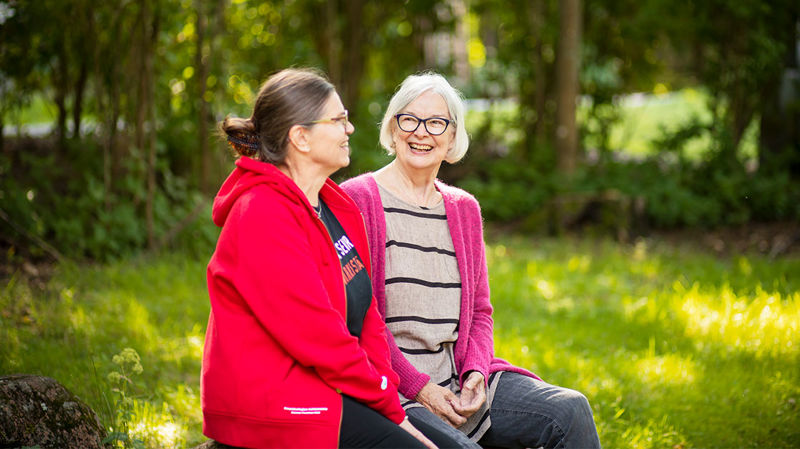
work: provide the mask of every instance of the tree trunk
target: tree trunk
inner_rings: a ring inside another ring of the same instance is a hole
[[[340,51],[341,49],[342,39],[338,32],[340,22],[337,11],[339,5],[334,0],[325,2],[325,10],[326,24],[322,38],[318,40],[318,46],[320,54],[325,56],[329,73],[328,74],[334,82],[338,83],[341,79],[340,67],[341,63]],[[346,108],[348,103],[344,103]]]
[[[466,0],[450,0],[451,8],[455,17],[455,39],[452,39],[454,64],[453,63],[456,78],[459,84],[463,86],[468,83],[470,75],[470,68],[468,50],[467,46],[469,37],[468,9]]]
[[[344,44],[343,48],[347,49],[340,61],[341,67],[337,70],[340,78],[337,86],[341,86],[343,103],[349,108],[353,109],[357,107],[360,96],[359,89],[365,65],[366,55],[364,50],[368,35],[365,31],[364,18],[365,0],[350,0],[346,2],[346,12],[344,23]]]
[[[199,185],[202,192],[206,194],[211,190],[209,184],[211,163],[208,136],[208,103],[205,98],[209,69],[209,47],[206,41],[206,33],[208,21],[208,15],[205,9],[205,1],[195,0],[195,8],[197,16],[196,25],[196,35],[197,35],[195,60],[197,87],[197,126],[198,146],[201,164]]]
[[[151,0],[144,0],[141,4],[139,26],[139,55],[138,62],[140,66],[136,120],[136,145],[141,150],[145,160],[145,183],[146,187],[145,208],[145,214],[148,248],[154,248],[156,244],[154,220],[155,185],[156,169],[156,129],[154,91],[155,85],[154,62],[159,23],[158,11],[155,11]]]
[[[211,13],[204,7],[204,2],[196,0],[196,8],[198,17],[196,26],[197,40],[195,62],[197,77],[197,89],[198,103],[197,120],[199,153],[201,157],[200,178],[198,184],[202,192],[207,195],[212,193],[217,181],[214,152],[211,145],[209,131],[212,126],[212,115],[209,100],[205,97],[209,91],[207,84],[209,77],[212,72],[212,63],[217,55],[215,43],[217,36],[221,34],[224,17],[225,0],[217,0]]]
[[[793,176],[800,177],[800,113],[796,107],[800,102],[800,95],[791,87],[793,83],[800,83],[800,61],[795,50],[795,43],[800,41],[800,32],[796,25],[800,18],[795,10],[791,20],[786,21],[786,25],[791,29],[786,33],[784,63],[784,70],[780,73],[776,73],[772,82],[766,83],[769,89],[765,93],[760,112],[759,161],[759,170],[771,173],[788,170]]]
[[[366,64],[367,55],[365,50],[372,33],[380,29],[390,16],[391,9],[376,5],[365,0],[346,0],[342,4],[332,1],[326,2],[323,8],[313,8],[311,20],[308,24],[317,53],[325,57],[327,74],[337,88],[345,107],[355,110],[360,99],[360,87]],[[320,26],[318,17],[325,17],[324,26]],[[340,7],[344,7],[344,11],[339,11]]]
[[[544,14],[544,2],[540,1],[528,2],[529,21],[531,25],[533,35],[538,37],[536,43],[531,64],[533,66],[535,87],[534,94],[534,110],[536,114],[534,129],[535,139],[539,142],[547,141],[546,130],[545,111],[547,95],[547,80],[543,52]]]
[[[154,61],[156,54],[156,48],[158,40],[159,24],[158,10],[151,12],[152,16],[147,43],[147,47],[145,70],[147,74],[147,87],[148,105],[147,112],[149,127],[147,175],[147,224],[148,248],[155,248],[156,244],[154,218],[154,207],[156,184],[156,163],[157,141],[157,126],[155,112],[155,74]]]
[[[579,72],[581,28],[581,5],[580,0],[563,0],[559,3],[560,17],[560,36],[558,45],[556,67],[557,94],[556,135],[555,139],[559,172],[568,175],[572,175],[577,167],[578,151],[578,133],[576,121],[576,103],[579,91]]]
[[[73,94],[73,102],[72,117],[73,127],[72,138],[77,140],[80,136],[82,108],[83,98],[88,77],[89,68],[88,65],[89,63],[86,59],[87,55],[81,55],[81,63],[79,75],[75,86],[75,90]]]
[[[67,110],[66,101],[68,86],[69,70],[68,57],[63,39],[58,45],[59,45],[54,76],[55,97],[55,101],[57,108],[57,126],[56,130],[58,147],[63,154],[66,136]]]

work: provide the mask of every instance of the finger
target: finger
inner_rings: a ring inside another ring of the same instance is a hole
[[[476,412],[481,406],[481,402],[475,401],[477,400],[473,400],[469,402],[462,402],[459,406],[457,410],[461,416],[466,417],[470,416]]]
[[[452,391],[444,389],[443,396],[446,401],[451,402],[458,399],[458,397]]]
[[[466,422],[466,418],[465,418],[460,415],[456,415],[453,417],[446,417],[444,418],[447,423],[456,429],[460,427]]]
[[[466,418],[462,416],[455,411],[455,409],[451,409],[451,412],[448,414],[450,422],[453,423],[455,427],[459,427],[465,423],[466,422]]]
[[[459,400],[451,402],[451,405],[456,412],[460,415],[463,415],[464,407],[464,405],[469,402],[465,400],[463,393],[461,397]]]
[[[439,414],[444,420],[448,422],[454,427],[458,427],[462,425],[467,420],[459,414],[453,406],[454,404],[448,402],[448,404],[440,409]]]

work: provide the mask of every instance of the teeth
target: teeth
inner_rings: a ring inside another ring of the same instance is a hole
[[[409,143],[409,147],[415,150],[428,151],[430,151],[433,147],[429,145],[419,144],[413,143]]]

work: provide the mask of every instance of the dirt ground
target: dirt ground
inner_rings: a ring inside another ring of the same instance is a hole
[[[670,245],[687,247],[704,250],[723,258],[741,254],[756,254],[770,258],[785,257],[785,256],[800,257],[800,222],[749,223],[739,226],[710,229],[646,229],[635,235],[626,234],[623,239],[607,230],[607,237],[613,238],[624,243],[633,243],[642,238]],[[525,234],[518,222],[499,225],[487,224],[486,233],[489,240],[512,234]],[[597,235],[597,232],[587,231],[587,228],[568,230],[565,235],[577,238],[584,237],[588,234]]]
[[[673,244],[690,245],[707,250],[723,257],[738,254],[758,254],[773,258],[784,256],[800,256],[800,223],[794,222],[779,222],[775,223],[751,223],[741,226],[710,230],[691,229],[663,231],[651,231],[650,238]]]

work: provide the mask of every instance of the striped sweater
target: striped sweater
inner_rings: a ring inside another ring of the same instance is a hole
[[[458,331],[458,337],[454,349],[455,364],[459,377],[459,384],[463,384],[470,370],[482,373],[487,383],[490,374],[499,371],[510,371],[540,379],[529,371],[512,365],[504,360],[494,357],[493,340],[493,325],[482,221],[479,204],[473,196],[462,190],[436,180],[435,185],[443,198],[450,234],[452,238],[462,284]],[[373,270],[372,275],[373,288],[380,312],[385,319],[386,303],[385,276],[386,222],[377,183],[370,172],[344,182],[341,186],[354,200],[364,216],[369,242]],[[417,370],[404,356],[387,329],[387,334],[392,360],[392,367],[400,377],[399,391],[407,398],[415,398],[424,385],[430,380],[430,376]]]

